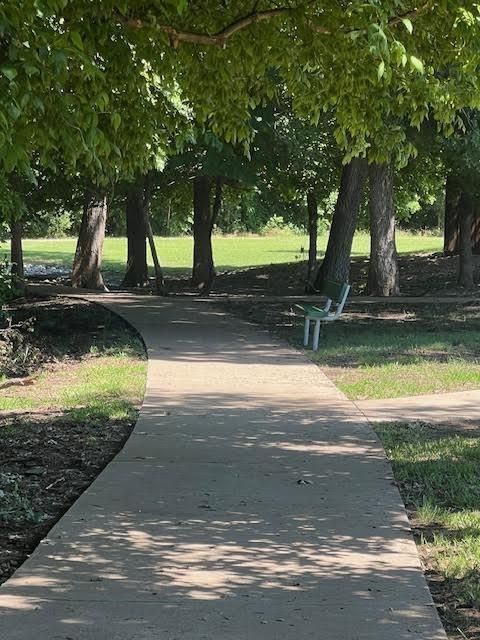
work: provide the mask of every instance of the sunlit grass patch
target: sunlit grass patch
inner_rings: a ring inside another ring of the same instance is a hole
[[[454,358],[446,362],[421,361],[412,363],[393,362],[382,365],[363,365],[354,370],[343,370],[334,374],[333,379],[342,391],[352,399],[377,399],[449,392],[476,389],[480,388],[480,364],[468,362],[467,360]]]
[[[127,356],[109,356],[90,360],[79,367],[74,384],[64,388],[59,391],[57,402],[67,409],[74,410],[78,413],[98,418],[107,417],[113,419],[120,419],[131,416],[132,409],[140,404],[144,390],[146,370],[146,363],[137,361]]]
[[[117,419],[130,418],[141,402],[144,390],[146,373],[146,363],[125,355],[106,356],[89,358],[80,362],[71,362],[67,365],[44,371],[36,377],[34,384],[28,386],[5,390],[0,399],[0,410],[22,409],[59,409],[66,410],[78,416],[79,420],[89,419]]]

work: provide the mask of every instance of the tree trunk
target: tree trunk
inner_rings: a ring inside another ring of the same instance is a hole
[[[211,238],[213,227],[213,214],[210,201],[212,184],[211,179],[207,176],[198,176],[194,179],[193,188],[193,199],[194,217],[193,226],[194,248],[192,278],[192,286],[197,287],[201,291],[205,293],[209,293],[212,287],[215,275],[213,257]]]
[[[461,189],[454,175],[449,173],[446,180],[445,195],[445,208],[444,231],[444,255],[450,255],[458,254],[459,249],[459,206],[461,194]]]
[[[106,290],[101,272],[102,254],[105,232],[107,209],[106,198],[104,194],[100,194],[93,191],[87,191],[85,201],[82,219],[72,271],[72,287]]]
[[[313,191],[309,191],[307,195],[308,233],[309,233],[309,247],[307,273],[306,292],[310,293],[314,291],[313,280],[317,262],[317,248],[318,226],[318,205],[316,197]]]
[[[145,196],[142,180],[130,186],[127,195],[126,209],[127,243],[128,248],[127,267],[123,282],[123,286],[130,287],[142,287],[148,283],[147,249],[146,244],[147,233],[144,208],[146,207]]]
[[[459,259],[458,284],[467,289],[471,289],[474,287],[473,266],[472,237],[473,209],[473,202],[470,196],[464,192],[462,192],[459,205],[459,225],[460,229],[459,240]]]
[[[215,192],[212,210],[211,225],[211,234],[215,225],[216,224],[222,208],[223,198],[223,179],[220,177],[215,177]]]
[[[344,166],[342,172],[339,191],[331,226],[326,252],[322,264],[317,273],[314,286],[316,290],[321,289],[322,283],[326,280],[331,280],[339,282],[348,282],[349,278],[351,249],[359,211],[363,196],[365,184],[368,172],[368,165],[366,159],[360,158],[354,158],[350,163]]]
[[[393,174],[391,167],[386,164],[373,164],[370,168],[370,213],[371,235],[371,248],[368,281],[368,287],[370,295],[385,296],[399,295],[399,276],[395,238],[395,220]]]
[[[477,201],[475,201],[473,207],[472,237],[472,249],[473,253],[477,255],[480,254],[480,203]]]
[[[10,260],[12,265],[11,267],[12,283],[16,290],[23,292],[25,287],[24,280],[24,267],[22,242],[23,226],[21,220],[14,218],[12,218],[10,222],[11,240],[11,251]]]
[[[165,234],[168,238],[170,235],[170,225],[172,208],[171,199],[169,199],[168,202],[167,213],[165,225]]]
[[[167,296],[167,290],[162,268],[158,256],[150,220],[150,194],[151,188],[149,174],[145,178],[144,184],[143,217],[150,249],[154,266],[156,289],[157,296]]]

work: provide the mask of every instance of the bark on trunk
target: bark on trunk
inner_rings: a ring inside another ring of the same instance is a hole
[[[102,255],[107,211],[106,196],[93,191],[87,191],[82,219],[72,272],[72,287],[106,290],[101,271]]]
[[[359,211],[362,201],[368,170],[368,165],[366,160],[362,158],[356,158],[343,167],[339,191],[331,226],[326,252],[322,264],[317,273],[315,281],[315,289],[319,290],[325,280],[331,280],[339,282],[348,282],[349,278],[351,249]]]
[[[148,174],[145,178],[144,187],[144,200],[143,213],[145,226],[150,249],[154,266],[156,289],[157,296],[167,296],[167,289],[161,265],[158,256],[150,220],[150,196],[151,188]]]
[[[306,292],[310,293],[314,291],[313,281],[317,263],[317,248],[318,226],[318,205],[316,197],[314,193],[311,191],[307,193],[308,234],[309,232],[309,247],[308,258],[307,275]]]
[[[194,286],[204,293],[210,292],[215,276],[211,238],[214,223],[211,202],[212,179],[207,176],[198,176],[194,179],[193,188],[193,197],[194,219],[193,226],[194,248],[192,278],[192,286]]]
[[[458,253],[459,249],[459,206],[461,194],[461,189],[456,178],[452,174],[448,174],[446,181],[445,194],[445,209],[444,232],[444,255],[453,255]]]
[[[371,248],[368,281],[368,287],[370,295],[385,296],[399,295],[399,276],[395,238],[395,221],[393,175],[391,167],[386,164],[373,164],[370,168],[370,213],[371,235]]]
[[[12,218],[10,223],[11,239],[11,245],[10,260],[12,265],[11,269],[12,283],[17,290],[23,291],[25,287],[24,280],[24,267],[22,242],[23,226],[21,220]]]
[[[480,203],[475,200],[473,207],[472,237],[472,249],[473,253],[477,255],[480,254]]]
[[[459,259],[458,284],[466,289],[470,289],[474,287],[473,265],[472,238],[473,208],[473,202],[470,196],[464,192],[462,192],[459,205],[459,225],[460,229],[459,248]]]
[[[128,249],[126,274],[123,281],[123,285],[129,287],[144,287],[148,282],[147,249],[146,245],[147,233],[144,207],[146,206],[143,180],[137,182],[129,188],[127,195],[126,210],[127,243]]]
[[[223,198],[223,180],[220,176],[215,179],[215,192],[212,210],[211,229],[212,233],[215,225],[216,224],[222,208]]]
[[[454,175],[448,174],[446,185],[445,212],[444,231],[444,255],[458,255],[461,249],[460,245],[461,207],[463,189],[461,185]],[[480,206],[475,201],[472,205],[472,223],[471,230],[472,252],[475,254],[480,254]]]

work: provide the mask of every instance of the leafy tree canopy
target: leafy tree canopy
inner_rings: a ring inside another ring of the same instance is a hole
[[[480,105],[478,66],[480,49],[479,8],[475,2],[452,0],[352,0],[348,2],[297,0],[283,5],[271,0],[222,0],[166,0],[103,0],[95,3],[85,0],[6,0],[0,6],[0,159],[6,172],[16,169],[27,171],[35,160],[53,168],[59,155],[68,165],[87,167],[96,175],[106,170],[131,171],[157,163],[171,133],[178,136],[192,115],[217,135],[232,143],[251,139],[250,111],[274,95],[277,75],[286,84],[297,112],[316,123],[324,110],[335,110],[336,139],[350,156],[367,153],[375,161],[394,159],[403,165],[413,150],[405,134],[405,126],[418,126],[429,115],[447,132],[455,125],[457,109]]]

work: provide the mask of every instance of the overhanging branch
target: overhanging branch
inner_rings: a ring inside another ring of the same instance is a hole
[[[183,42],[195,44],[224,46],[228,40],[236,33],[256,23],[269,20],[276,17],[286,15],[293,10],[285,7],[257,12],[255,11],[233,22],[215,34],[209,34],[179,30],[171,26],[163,25],[156,25],[156,29],[165,33],[169,36],[172,45],[175,49]],[[138,29],[145,27],[144,20],[132,18],[126,21],[130,27]]]
[[[274,9],[261,11],[254,11],[247,15],[236,20],[214,34],[184,31],[168,25],[150,25],[145,21],[139,18],[121,18],[130,28],[139,29],[151,26],[169,36],[172,47],[177,49],[180,43],[187,43],[211,46],[225,46],[228,40],[236,33],[256,23],[291,14],[294,10],[288,6]],[[425,13],[432,8],[433,0],[429,0],[419,7],[395,16],[388,20],[388,26],[393,27],[401,23],[406,19],[413,19]],[[329,29],[320,25],[315,25],[309,22],[309,26],[314,32],[330,36],[333,32]],[[352,30],[343,32],[349,34]],[[365,31],[360,29],[355,31]]]
[[[399,15],[395,16],[388,21],[388,26],[392,27],[397,25],[401,23],[406,19],[413,19],[429,11],[432,7],[432,0],[428,0],[424,4],[417,8]]]

